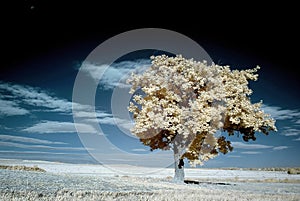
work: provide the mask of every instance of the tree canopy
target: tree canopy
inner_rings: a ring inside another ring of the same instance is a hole
[[[165,55],[151,56],[152,64],[143,74],[133,74],[127,82],[132,85],[130,92],[133,96],[128,109],[132,114],[135,122],[134,126],[130,131],[137,136],[144,145],[149,146],[151,150],[159,149],[166,150],[173,149],[175,153],[179,153],[182,158],[187,158],[192,165],[201,164],[205,161],[210,159],[221,153],[226,154],[234,148],[224,135],[226,133],[230,136],[240,132],[244,141],[256,140],[256,132],[267,134],[270,131],[276,131],[275,120],[273,119],[261,109],[262,102],[256,103],[251,103],[250,96],[253,92],[248,86],[249,80],[256,81],[258,77],[256,73],[260,67],[244,70],[231,70],[229,66],[222,66],[214,64],[208,65],[206,61],[201,62],[190,59],[186,59],[179,55],[175,57],[169,57]]]

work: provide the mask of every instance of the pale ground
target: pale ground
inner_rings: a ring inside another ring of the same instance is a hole
[[[247,200],[300,200],[300,175],[290,175],[285,172],[265,171],[229,170],[213,169],[205,169],[201,168],[193,169],[185,169],[187,179],[200,181],[200,184],[180,184],[172,182],[172,177],[175,171],[171,168],[160,169],[154,168],[146,168],[121,165],[111,166],[109,168],[99,165],[69,164],[40,161],[0,160],[0,165],[14,165],[37,166],[47,171],[46,173],[22,171],[0,170],[0,200],[240,200],[238,201]]]

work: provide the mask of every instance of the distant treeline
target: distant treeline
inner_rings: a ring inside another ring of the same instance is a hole
[[[44,169],[40,168],[37,166],[30,167],[22,165],[11,166],[9,165],[0,165],[0,169],[15,170],[31,171],[43,172],[47,172]]]
[[[229,170],[242,170],[259,171],[276,171],[287,172],[289,174],[300,174],[300,167],[276,167],[260,168],[241,168],[233,167],[229,167],[227,168],[222,168],[220,169]]]

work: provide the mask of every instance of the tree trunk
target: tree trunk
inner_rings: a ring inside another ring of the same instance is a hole
[[[182,160],[180,154],[176,153],[175,152],[174,150],[174,156],[175,164],[174,162],[175,168],[174,182],[183,183],[184,181],[185,174],[184,173],[184,163],[183,158]]]

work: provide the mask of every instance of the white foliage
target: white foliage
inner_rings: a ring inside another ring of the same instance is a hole
[[[151,57],[152,61],[152,65],[141,75],[133,74],[127,82],[132,85],[130,93],[134,95],[128,109],[132,112],[135,118],[135,125],[131,130],[133,134],[141,138],[148,138],[153,136],[161,130],[168,130],[183,142],[181,145],[187,147],[187,152],[195,154],[195,150],[190,150],[190,145],[195,138],[197,133],[205,133],[206,137],[199,153],[198,160],[190,161],[194,164],[200,164],[216,155],[209,153],[213,148],[218,147],[218,143],[214,134],[224,126],[224,117],[228,117],[231,124],[239,125],[244,128],[251,128],[255,131],[261,132],[263,127],[272,128],[269,130],[276,130],[275,121],[261,110],[261,103],[251,104],[249,97],[253,91],[248,88],[248,80],[257,80],[258,76],[256,73],[259,67],[253,69],[243,70],[231,70],[229,66],[209,65],[205,61],[199,62],[192,59],[187,60],[180,55],[173,57],[162,56]],[[134,94],[138,90],[142,90],[145,95]]]

